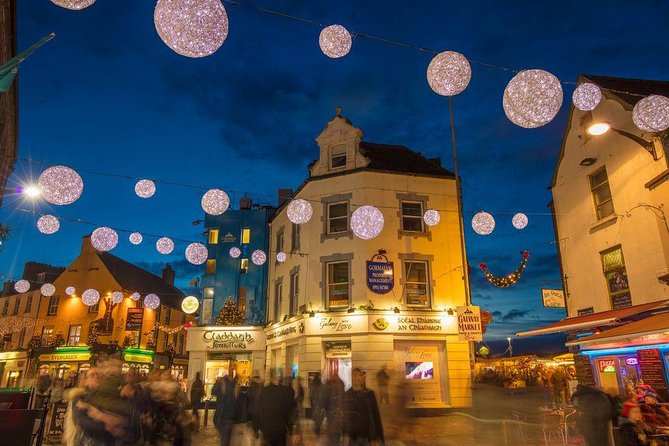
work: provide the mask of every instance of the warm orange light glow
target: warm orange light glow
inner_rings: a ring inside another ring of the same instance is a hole
[[[610,124],[605,122],[600,122],[602,123],[595,123],[590,125],[587,129],[587,133],[593,136],[597,136],[606,133],[610,130],[611,126]]]

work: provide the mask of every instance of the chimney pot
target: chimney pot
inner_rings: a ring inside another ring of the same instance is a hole
[[[174,271],[169,263],[167,263],[165,267],[162,271],[162,278],[163,280],[171,285],[174,285],[175,276],[175,272]]]

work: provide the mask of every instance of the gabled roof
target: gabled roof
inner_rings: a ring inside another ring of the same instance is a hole
[[[586,78],[600,87],[605,90],[609,90],[630,105],[633,106],[644,97],[650,95],[660,95],[669,96],[669,82],[663,81],[635,79],[588,75],[583,74],[581,77]]]
[[[181,309],[181,302],[185,296],[179,289],[165,281],[160,277],[153,274],[145,270],[107,252],[97,252],[97,254],[114,278],[124,290],[131,292],[137,291],[143,296],[149,293],[153,293],[159,296],[162,305],[177,309]]]
[[[372,143],[361,141],[359,145],[360,153],[371,162],[366,167],[366,169],[405,173],[424,174],[454,178],[454,173],[441,167],[438,160],[432,160],[404,146]]]

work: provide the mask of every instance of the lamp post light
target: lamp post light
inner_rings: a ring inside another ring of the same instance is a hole
[[[590,122],[586,128],[586,134],[593,136],[599,136],[612,131],[624,137],[633,141],[641,146],[651,154],[654,160],[659,160],[655,147],[655,144],[629,132],[615,128],[609,122]]]
[[[511,337],[507,337],[508,345],[509,357],[512,357],[513,353],[513,349],[511,339]]]

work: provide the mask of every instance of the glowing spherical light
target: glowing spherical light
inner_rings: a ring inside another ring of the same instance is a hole
[[[56,289],[54,285],[50,283],[46,283],[41,286],[40,291],[43,296],[48,297],[53,296],[55,293]]]
[[[52,234],[58,231],[60,227],[59,219],[51,215],[43,215],[38,219],[37,223],[37,227],[40,232],[44,234]]]
[[[352,39],[351,35],[346,28],[340,25],[332,25],[324,28],[321,32],[319,38],[319,46],[324,54],[331,58],[339,58],[348,54],[352,46]]]
[[[72,10],[80,10],[88,7],[95,3],[96,0],[51,0],[54,4],[67,9]]]
[[[124,294],[123,293],[119,291],[116,291],[112,293],[111,298],[112,303],[117,304],[121,303],[122,302],[124,298]]]
[[[590,111],[597,107],[601,100],[602,96],[600,88],[596,85],[592,83],[581,83],[574,91],[572,97],[572,101],[575,107],[583,111]]]
[[[30,185],[23,188],[23,194],[24,194],[30,198],[34,198],[38,197],[41,193],[40,188],[34,185]]]
[[[191,314],[196,312],[199,307],[199,300],[194,296],[190,295],[185,297],[182,301],[181,306],[183,312],[187,314]]]
[[[145,296],[144,301],[144,306],[148,309],[154,310],[158,308],[160,304],[160,298],[155,294],[149,294]]]
[[[265,252],[261,250],[254,250],[251,256],[251,259],[254,264],[259,266],[264,264],[266,262],[267,258]]]
[[[71,296],[73,296],[76,292],[76,291],[75,287],[71,286],[67,286],[65,290],[66,295]]]
[[[38,178],[38,185],[41,194],[47,202],[56,205],[67,205],[72,203],[80,197],[83,191],[83,180],[74,170],[65,166],[60,165],[50,167],[43,171]]]
[[[161,237],[156,243],[156,248],[158,252],[165,255],[169,254],[173,251],[174,247],[174,243],[170,238],[166,237]]]
[[[286,253],[282,251],[281,251],[276,254],[276,258],[277,262],[282,263],[286,261],[287,257]]]
[[[528,218],[525,214],[521,213],[516,213],[512,218],[512,222],[513,226],[517,229],[523,229],[527,226],[528,222]]]
[[[634,124],[640,129],[647,132],[658,132],[666,130],[669,126],[669,98],[659,95],[651,95],[640,100],[634,107],[632,116]]]
[[[107,227],[100,227],[93,231],[91,238],[91,243],[96,250],[101,251],[108,251],[112,249],[117,246],[118,242],[118,235],[114,229]]]
[[[138,292],[135,292],[130,296],[132,300],[137,301],[139,300],[141,296],[140,295]]]
[[[487,235],[493,232],[495,228],[495,222],[494,217],[490,214],[483,211],[479,211],[472,219],[472,227],[475,232],[480,235]]]
[[[143,236],[138,232],[134,232],[130,234],[129,239],[130,243],[134,244],[132,245],[137,245],[141,244],[143,240]]]
[[[203,244],[199,243],[192,243],[187,246],[185,253],[185,257],[191,264],[198,265],[205,263],[208,257],[208,250]]]
[[[229,253],[230,257],[234,258],[238,258],[241,254],[241,250],[237,247],[232,247],[229,251]]]
[[[351,216],[351,228],[354,234],[358,237],[365,240],[373,239],[379,235],[384,225],[384,217],[380,210],[373,206],[365,205],[356,209]]]
[[[303,199],[296,199],[291,201],[287,207],[287,216],[290,221],[295,224],[303,224],[309,221],[313,214],[313,209],[311,204],[307,201]]]
[[[136,184],[134,189],[137,196],[144,198],[148,198],[152,197],[155,193],[156,189],[155,183],[151,180],[145,179],[140,179]]]
[[[30,288],[30,282],[27,280],[22,279],[22,280],[17,281],[14,286],[14,289],[19,293],[23,293],[27,292]]]
[[[436,55],[429,64],[427,71],[427,79],[430,86],[433,91],[443,96],[453,96],[458,94],[465,90],[471,79],[471,67],[465,56],[460,53],[452,51],[446,51]]]
[[[440,221],[440,215],[438,211],[433,209],[428,209],[424,214],[423,219],[426,225],[429,226],[433,226],[437,225]]]
[[[207,214],[214,215],[220,215],[224,213],[228,208],[230,203],[228,195],[223,191],[219,189],[211,189],[204,194],[201,200],[201,204],[202,208]]]
[[[542,126],[550,122],[558,113],[563,101],[563,93],[560,80],[550,73],[543,70],[533,69],[519,72],[511,80],[504,91],[503,100],[503,107],[507,116],[514,124],[526,128],[534,128]]]
[[[81,298],[83,303],[88,306],[92,306],[97,305],[100,299],[100,294],[97,290],[93,289],[87,289],[82,293]]]
[[[209,56],[218,50],[224,42],[228,34],[228,19],[226,11],[220,0],[158,0],[154,13],[154,21],[155,27],[160,37],[166,45],[180,55],[193,58],[197,58]]]

